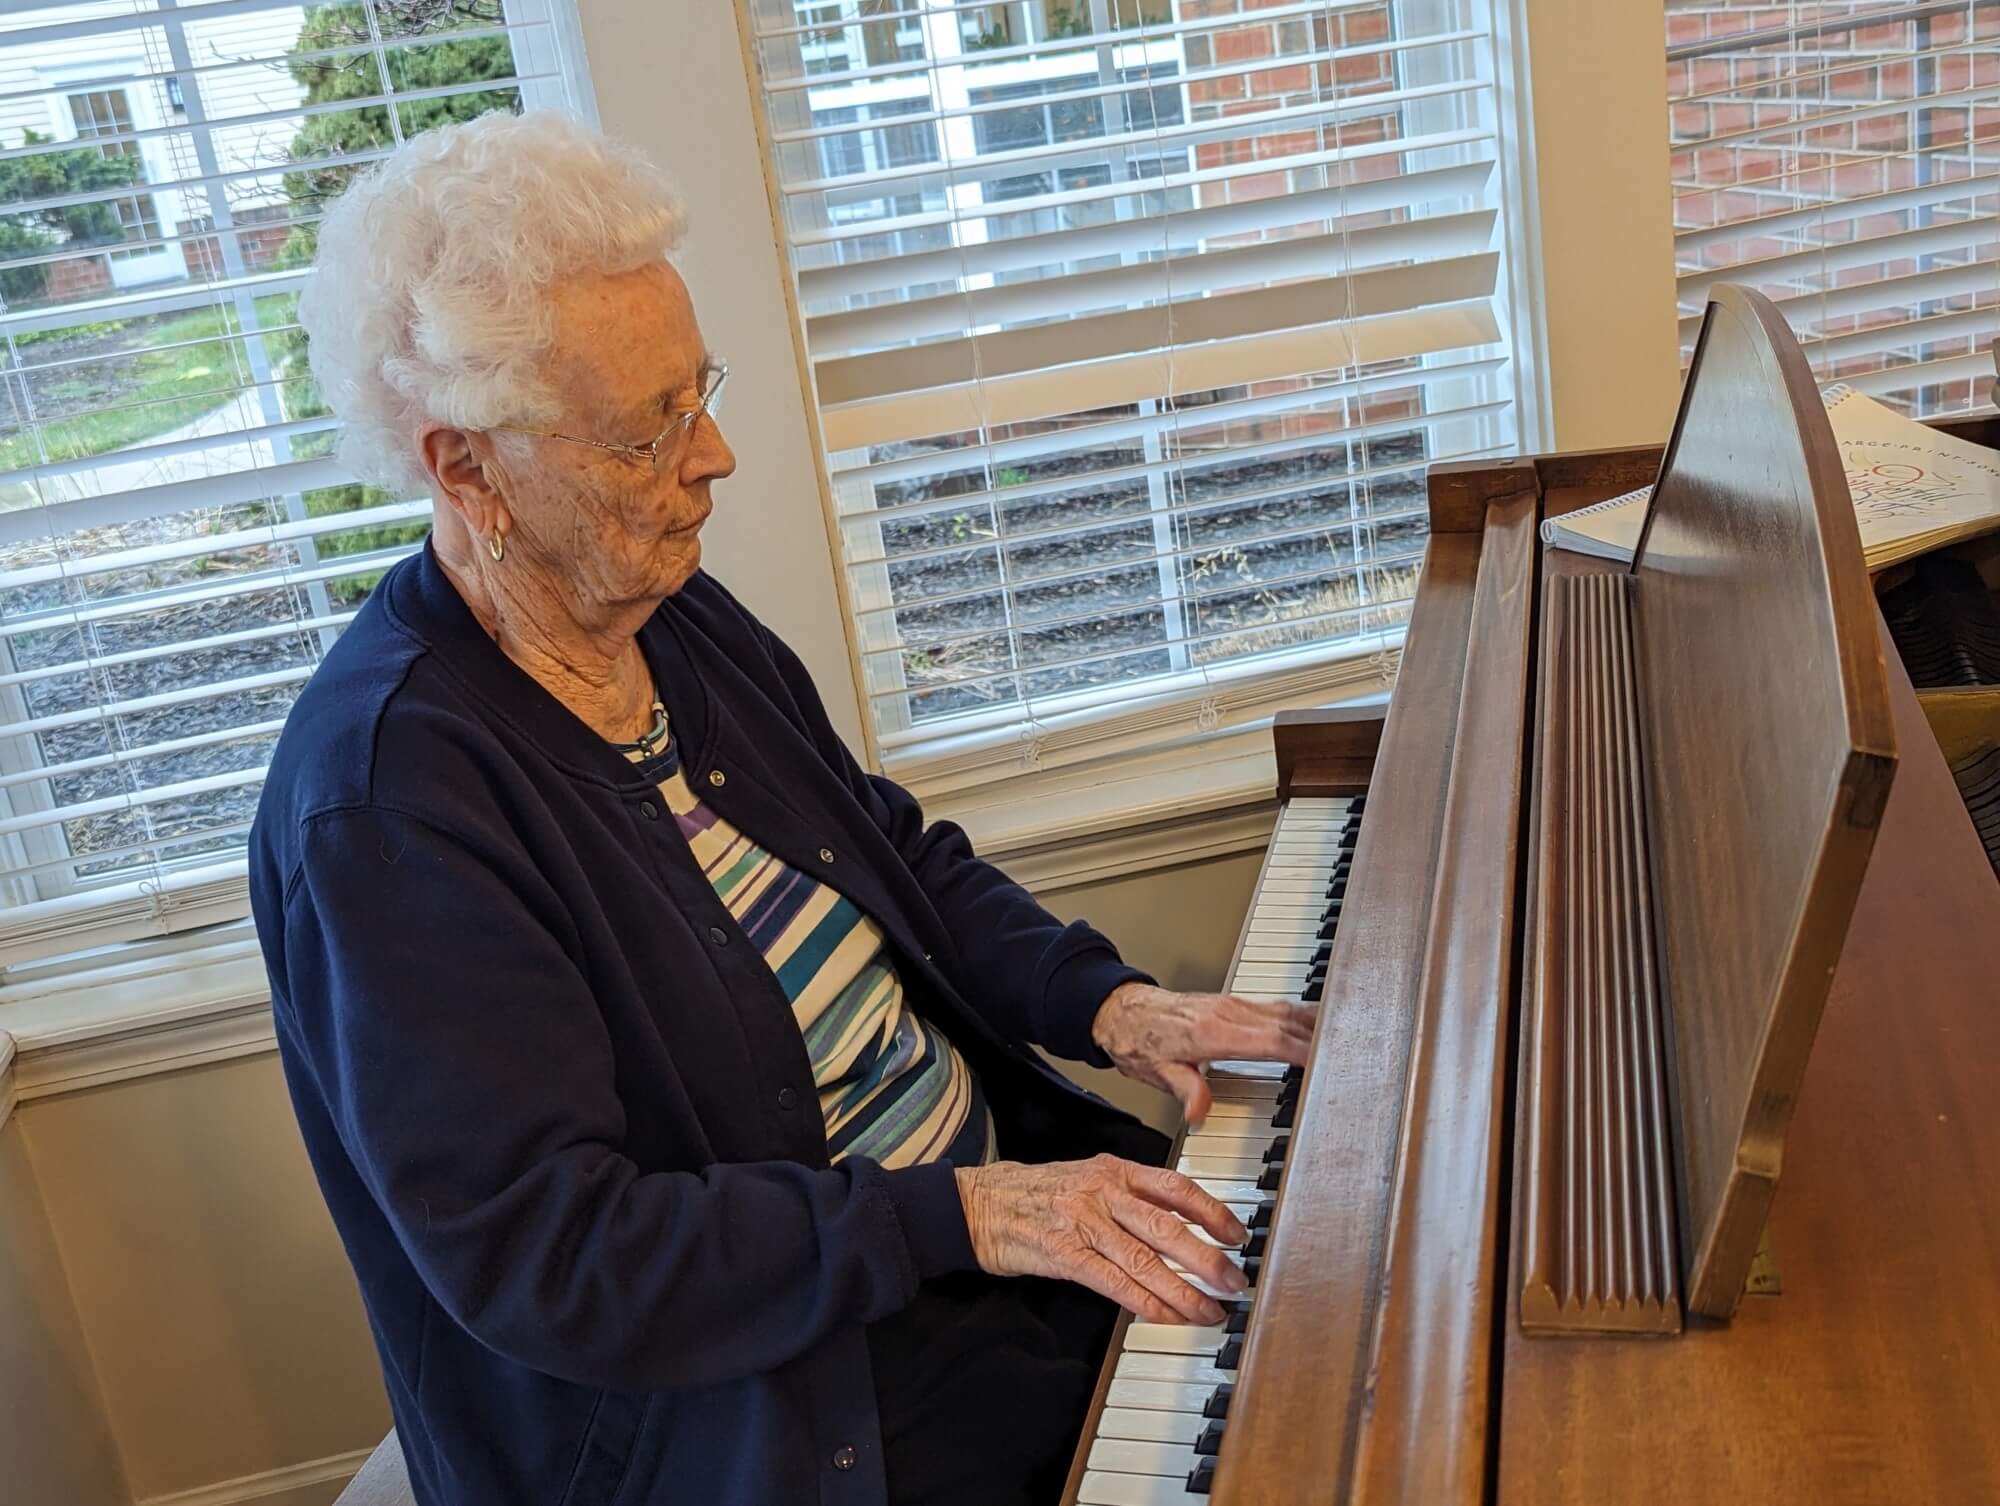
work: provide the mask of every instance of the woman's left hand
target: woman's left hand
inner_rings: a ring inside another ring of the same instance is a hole
[[[1168,1091],[1179,1100],[1189,1125],[1200,1125],[1211,1105],[1210,1090],[1200,1068],[1214,1060],[1259,1060],[1305,1065],[1317,1011],[1309,1006],[1279,1002],[1256,1002],[1224,994],[1180,993],[1137,982],[1127,982],[1108,995],[1094,1019],[1091,1037],[1124,1075]]]

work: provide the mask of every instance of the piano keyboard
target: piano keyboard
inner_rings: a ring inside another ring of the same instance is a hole
[[[1233,1255],[1252,1285],[1240,1298],[1193,1281],[1223,1306],[1226,1320],[1214,1328],[1129,1322],[1089,1447],[1077,1506],[1177,1506],[1204,1501],[1209,1492],[1248,1327],[1251,1298],[1277,1208],[1276,1196],[1302,1073],[1267,1063],[1215,1063],[1209,1075],[1214,1104],[1204,1124],[1183,1137],[1177,1168],[1231,1208],[1250,1233],[1249,1243]],[[1317,1002],[1323,992],[1332,939],[1339,921],[1364,799],[1298,798],[1282,807],[1227,990],[1251,999]],[[1207,1243],[1213,1238],[1189,1225]]]

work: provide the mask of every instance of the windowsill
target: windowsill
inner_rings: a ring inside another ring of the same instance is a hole
[[[183,952],[0,988],[0,1041],[9,1041],[13,1052],[11,1091],[23,1100],[269,1050],[274,1040],[267,979],[255,939],[243,928],[231,927],[225,937],[192,945]]]
[[[927,818],[952,820],[967,830],[976,851],[1034,892],[1045,892],[1259,848],[1268,840],[1275,809],[1276,766],[1269,718],[1182,748],[1124,756],[1097,764],[1033,771],[965,790],[935,795],[924,801]],[[1386,690],[1342,701],[1347,705],[1384,704]]]

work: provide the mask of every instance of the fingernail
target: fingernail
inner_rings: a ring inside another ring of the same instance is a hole
[[[1212,1301],[1207,1301],[1203,1310],[1204,1326],[1214,1326],[1223,1322],[1225,1315],[1220,1305]]]
[[[1228,1284],[1233,1291],[1241,1293],[1247,1289],[1248,1281],[1242,1270],[1232,1264],[1228,1272]]]

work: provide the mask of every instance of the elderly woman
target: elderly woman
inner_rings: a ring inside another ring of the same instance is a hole
[[[1228,1210],[1159,1161],[1161,1138],[1050,1071],[1033,1048],[1117,1067],[1205,1107],[1200,1065],[1215,1056],[1302,1060],[1310,1023],[1303,1009],[1159,990],[1086,925],[1063,925],[841,745],[799,660],[700,566],[700,532],[736,462],[715,418],[726,374],[672,265],[684,211],[660,176],[632,153],[552,116],[490,117],[416,138],[355,184],[322,222],[317,278],[301,304],[314,368],[361,474],[433,497],[435,529],[424,551],[388,572],[299,699],[275,755],[252,845],[254,896],[286,1073],[313,1166],[358,1276],[417,1499],[427,1505],[1053,1501],[1076,1437],[1116,1302],[1155,1322],[1216,1323],[1221,1310],[1166,1259],[1228,1293],[1242,1280],[1216,1247],[1245,1237]]]

